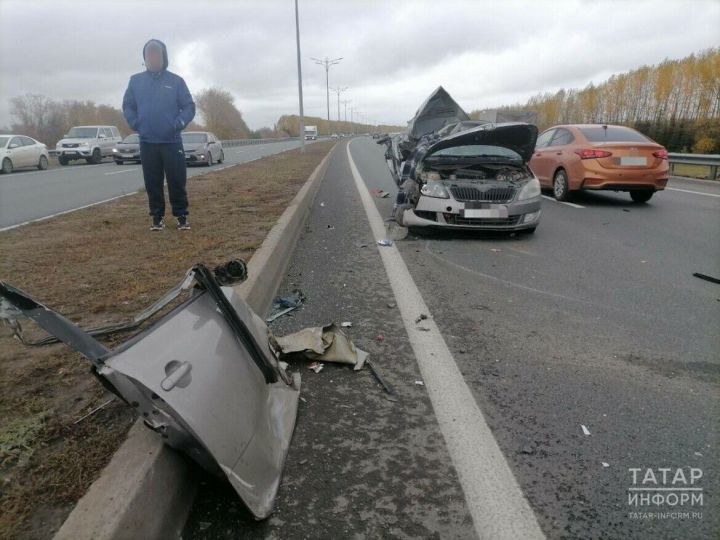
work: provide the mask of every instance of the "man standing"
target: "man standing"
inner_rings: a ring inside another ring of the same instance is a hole
[[[143,48],[143,55],[146,71],[131,76],[123,101],[123,113],[130,127],[139,134],[141,162],[152,222],[151,231],[164,229],[165,199],[163,185],[166,177],[172,213],[177,218],[177,229],[189,231],[188,212],[188,202],[186,190],[186,162],[180,133],[195,116],[195,104],[184,80],[179,76],[168,71],[168,58],[165,44],[153,38]]]

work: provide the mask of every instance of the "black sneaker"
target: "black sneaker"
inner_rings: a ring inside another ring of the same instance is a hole
[[[177,229],[180,230],[190,230],[191,228],[186,216],[180,216],[178,217],[177,218]]]
[[[159,216],[153,216],[153,219],[152,224],[150,228],[151,231],[156,231],[163,230],[165,226],[165,224],[163,218]]]

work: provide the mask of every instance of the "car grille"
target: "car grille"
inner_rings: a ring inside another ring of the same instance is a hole
[[[79,144],[77,143],[66,143],[62,144],[62,147],[67,148],[75,148],[79,147]]]
[[[447,223],[458,225],[469,225],[493,227],[497,227],[514,226],[519,224],[522,215],[516,215],[505,218],[464,218],[453,214],[448,220],[446,216]]]
[[[451,186],[450,191],[456,200],[461,202],[468,201],[474,201],[498,203],[504,203],[512,200],[516,191],[514,187],[493,187],[485,190],[481,190],[475,187],[471,187]]]

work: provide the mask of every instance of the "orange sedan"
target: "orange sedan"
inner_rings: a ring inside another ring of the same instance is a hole
[[[542,188],[552,189],[556,199],[562,201],[570,199],[573,193],[583,189],[625,191],[629,192],[633,201],[643,203],[649,200],[655,192],[665,189],[669,176],[668,153],[665,148],[636,130],[623,126],[596,124],[573,124],[550,127],[539,136],[529,166],[540,181]]]

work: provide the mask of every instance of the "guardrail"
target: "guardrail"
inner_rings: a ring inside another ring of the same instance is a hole
[[[222,140],[221,141],[222,145],[225,147],[241,146],[248,145],[263,144],[275,142],[282,142],[287,141],[298,140],[298,137],[286,137],[282,138],[251,139]]]
[[[718,180],[718,170],[720,166],[720,155],[716,154],[695,154],[673,153],[669,153],[668,156],[670,168],[670,174],[675,175],[675,164],[704,166],[709,168],[708,180]]]

